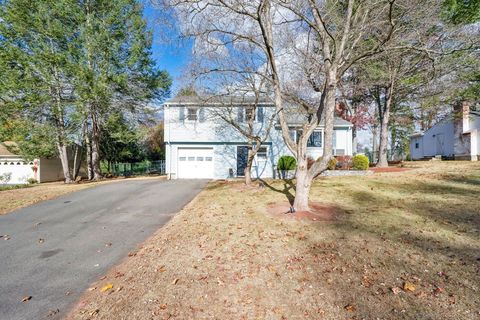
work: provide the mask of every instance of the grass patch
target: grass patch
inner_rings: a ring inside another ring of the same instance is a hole
[[[271,181],[266,188],[242,188],[240,183],[214,182],[139,249],[92,287],[70,314],[69,319],[107,319],[117,318],[137,319],[358,319],[477,319],[480,315],[480,183],[480,164],[467,162],[407,163],[413,170],[362,176],[321,178],[312,185],[311,200],[340,207],[344,211],[335,222],[300,221],[279,219],[267,213],[267,204],[286,201],[293,188],[281,181]],[[99,291],[108,283],[114,287],[107,292]]]
[[[30,184],[19,184],[17,185],[0,185],[0,193],[1,191],[12,190],[24,188],[28,188],[34,186]]]

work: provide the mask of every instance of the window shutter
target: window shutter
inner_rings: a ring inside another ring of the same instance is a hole
[[[265,122],[264,121],[264,107],[260,106],[258,107],[257,108],[257,121],[261,123]]]
[[[242,107],[238,107],[237,110],[237,121],[240,123],[244,122],[243,117],[244,108]]]
[[[180,121],[184,121],[185,119],[185,107],[181,106],[179,109],[179,119]]]
[[[199,110],[199,115],[198,113],[199,121],[200,122],[205,122],[205,109],[204,107],[200,107]]]

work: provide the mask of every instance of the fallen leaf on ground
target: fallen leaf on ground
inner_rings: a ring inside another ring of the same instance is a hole
[[[43,238],[40,238],[38,239],[38,243],[41,243],[39,244],[44,243],[45,240]]]
[[[99,280],[103,280],[106,279],[106,276],[102,276]]]
[[[100,310],[98,309],[96,309],[92,311],[88,314],[91,316],[97,315],[98,314]]]
[[[345,306],[344,309],[349,312],[353,312],[356,311],[356,307],[350,304],[349,304]]]
[[[175,280],[171,283],[174,285],[178,283],[179,279],[178,278],[174,279]]]
[[[392,287],[391,289],[394,294],[399,294],[401,291],[402,290],[398,287]]]
[[[88,288],[88,291],[92,291],[96,290],[97,287],[92,287]]]
[[[109,284],[105,285],[104,287],[102,287],[100,291],[103,292],[105,292],[113,288],[113,284]]]
[[[164,310],[168,307],[167,306],[166,304],[162,304],[160,307],[160,309]]]
[[[405,282],[403,286],[403,290],[406,291],[414,292],[416,289],[415,285],[413,283],[409,282]]]
[[[433,293],[435,294],[433,295],[437,295],[441,294],[444,290],[443,288],[437,287],[438,288],[434,289]]]
[[[22,302],[26,302],[32,299],[32,296],[25,296],[22,300]]]

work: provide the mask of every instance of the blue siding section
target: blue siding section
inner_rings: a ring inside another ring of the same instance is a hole
[[[236,176],[237,160],[237,146],[244,146],[248,144],[240,133],[230,125],[217,117],[212,116],[212,112],[205,106],[199,116],[199,121],[190,121],[185,118],[185,107],[171,106],[167,104],[164,109],[165,125],[166,161],[166,172],[172,178],[176,178],[177,170],[177,148],[212,148],[214,152],[214,179],[227,179],[231,170]],[[252,171],[252,177],[270,178],[275,176],[276,165],[280,156],[292,154],[285,144],[280,129],[275,127],[271,131],[269,137],[263,146],[267,147],[267,159],[255,159]],[[344,148],[347,154],[352,154],[352,137],[350,128],[340,125],[336,134],[336,142],[337,148]],[[263,107],[258,109],[257,118],[255,125],[255,130],[263,131],[265,124],[258,120],[269,119],[276,110],[271,107]],[[312,158],[316,159],[323,154],[323,148],[309,148],[308,153]],[[243,109],[238,108],[235,115],[244,118]],[[241,116],[238,111],[242,111]]]

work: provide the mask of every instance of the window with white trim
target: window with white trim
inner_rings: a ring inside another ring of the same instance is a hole
[[[267,147],[260,147],[256,155],[258,161],[266,161],[267,159]]]
[[[251,106],[247,106],[245,109],[245,119],[248,121],[255,120],[256,117],[255,112],[255,107]]]
[[[307,143],[307,147],[322,147],[322,132],[320,131],[314,131],[309,138]]]
[[[192,121],[197,121],[198,117],[198,108],[190,107],[188,107],[187,110],[187,120]]]

